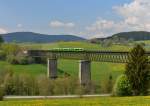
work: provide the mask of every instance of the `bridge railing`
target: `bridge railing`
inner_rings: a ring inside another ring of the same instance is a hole
[[[36,57],[43,57],[53,59],[67,59],[82,60],[96,61],[105,62],[121,63],[126,63],[128,62],[128,58],[129,52],[112,51],[77,51],[79,52],[73,51],[63,51],[41,50],[28,50],[27,53],[29,56]],[[150,52],[146,52],[147,57],[148,55],[149,61],[150,59]]]

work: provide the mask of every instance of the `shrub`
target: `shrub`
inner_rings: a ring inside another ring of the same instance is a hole
[[[4,52],[0,51],[0,60],[5,60],[6,56],[6,54]]]
[[[131,86],[129,82],[129,80],[128,80],[126,75],[123,75],[119,76],[114,87],[113,95],[118,96],[128,96],[132,95]]]
[[[81,96],[85,94],[84,90],[84,86],[78,85],[78,88],[76,90],[76,94],[80,96],[81,97],[83,97]]]
[[[102,93],[111,93],[113,88],[113,80],[112,75],[109,75],[108,79],[106,79],[102,82],[101,87],[102,87],[101,90]]]
[[[24,56],[20,56],[20,58],[18,55],[17,60],[18,64],[25,65],[29,64],[28,57]]]
[[[14,76],[14,80],[13,78],[14,81],[15,95],[26,95],[24,96],[28,95],[30,96],[34,95],[34,96],[39,94],[39,91],[38,84],[35,78],[34,77],[27,74],[21,74],[23,75],[18,75]]]
[[[37,81],[38,81],[39,95],[45,96],[52,95],[54,94],[53,90],[54,88],[54,84],[52,80],[44,76],[39,76],[41,77],[38,77]]]
[[[80,95],[81,96],[85,94],[93,94],[101,92],[100,91],[100,85],[98,85],[94,82],[90,82],[89,84],[85,85],[81,85],[78,83],[76,90],[76,94]]]
[[[7,44],[2,44],[1,46],[2,52],[3,50],[5,54],[8,55],[17,55],[20,51],[21,49],[17,44],[11,43]]]
[[[20,81],[22,78],[23,85],[22,83],[23,87],[23,90],[24,94],[22,95],[39,95],[39,92],[38,83],[35,77],[31,76],[27,74],[28,75],[24,75],[20,76]]]
[[[15,91],[14,88],[13,77],[14,76],[8,73],[5,77],[4,80],[4,87],[6,95],[13,95]]]
[[[53,81],[54,87],[53,89],[54,93],[54,94],[58,95],[63,94],[67,95],[68,94],[75,94],[76,92],[76,90],[78,86],[78,82],[75,80],[68,77],[64,78],[59,78],[55,80],[53,80],[54,82]]]
[[[3,37],[1,35],[0,37],[0,43],[3,43],[4,41]]]
[[[4,90],[3,86],[0,86],[0,101],[4,100],[3,99],[4,94]]]
[[[27,57],[28,61],[28,64],[36,63],[35,62],[34,58],[30,57]]]
[[[33,58],[27,57],[28,56],[23,56],[15,55],[17,56],[12,55],[8,55],[7,58],[7,62],[9,62],[11,64],[16,64],[25,65],[29,64],[34,63],[34,62]]]
[[[89,85],[85,86],[81,86],[78,81],[78,80],[75,79],[70,77],[65,77],[59,78],[54,80],[50,79],[43,75],[36,77],[31,76],[27,74],[16,74],[11,70],[10,69],[12,68],[6,67],[8,68],[6,71],[0,72],[0,85],[4,85],[4,89],[3,89],[6,95],[26,95],[24,96],[30,95],[34,96],[39,95],[43,96],[54,95],[59,95],[80,94],[78,95],[87,94],[95,94],[93,93],[98,92],[97,89],[99,89],[99,85],[97,88],[97,85],[94,83],[90,83]],[[0,92],[1,94],[1,90]]]
[[[26,95],[24,96],[29,95],[39,95],[38,84],[35,78],[31,76],[24,74],[17,75],[15,74],[10,75],[12,74],[7,74],[5,77],[4,82],[4,86],[5,94],[8,95]]]
[[[112,75],[109,75],[109,78],[106,84],[107,85],[106,88],[108,93],[111,93],[112,92],[113,84],[113,79]]]
[[[43,57],[34,57],[34,62],[38,64],[47,64],[47,58]]]
[[[9,62],[11,64],[18,64],[18,60],[17,60],[16,56],[12,55],[8,55],[7,58],[7,62]]]

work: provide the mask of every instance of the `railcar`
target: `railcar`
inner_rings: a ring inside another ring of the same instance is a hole
[[[74,52],[78,51],[76,52],[80,51],[84,51],[84,49],[82,48],[54,48],[51,50],[56,51],[76,51]]]

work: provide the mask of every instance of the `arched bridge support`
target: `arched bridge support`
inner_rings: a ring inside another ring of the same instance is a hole
[[[81,60],[79,63],[79,80],[81,85],[88,85],[91,81],[91,61],[85,60]]]
[[[53,79],[57,78],[57,59],[48,59],[47,62],[47,77],[51,79]]]

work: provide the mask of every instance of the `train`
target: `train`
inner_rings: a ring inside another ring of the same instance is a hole
[[[54,48],[51,50],[56,51],[84,51],[84,49],[82,48]]]

